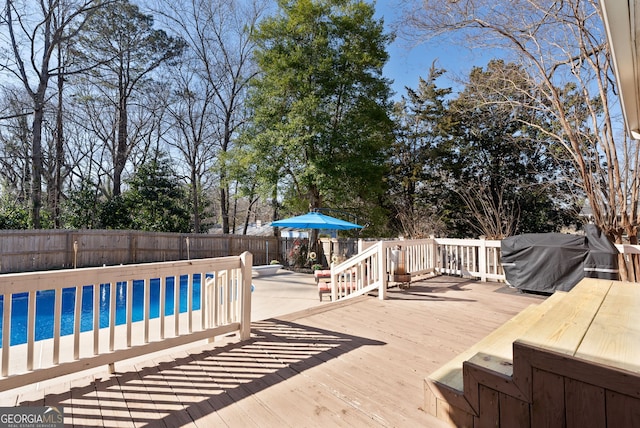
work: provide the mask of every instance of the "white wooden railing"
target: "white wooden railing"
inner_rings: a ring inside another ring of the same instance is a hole
[[[390,273],[400,273],[405,272],[415,276],[433,273],[437,265],[437,245],[435,239],[423,239],[419,240],[409,240],[393,242],[387,241],[386,245],[387,259],[387,267],[386,271]]]
[[[469,239],[452,239],[435,238],[422,240],[359,241],[359,254],[337,265],[332,265],[332,300],[366,294],[376,290],[381,299],[385,299],[389,275],[395,271],[394,260],[397,256],[394,251],[400,250],[403,258],[404,271],[414,276],[433,272],[441,274],[476,278],[482,281],[507,281],[501,263],[501,240]],[[615,245],[620,252],[625,255],[640,254],[640,245]]]
[[[351,298],[376,291],[381,299],[385,299],[390,274],[394,274],[400,266],[401,272],[416,276],[433,273],[477,278],[483,281],[504,281],[505,277],[500,262],[500,241],[492,240],[448,239],[431,239],[413,240],[361,241],[359,245],[359,254],[337,265],[332,265],[332,300]]]
[[[332,264],[331,269],[331,295],[332,301],[351,296],[361,295],[379,289],[386,290],[386,276],[381,274],[381,266],[385,266],[384,254],[381,250],[384,241],[381,241],[376,244],[362,251],[358,254],[342,263],[338,264]]]
[[[437,247],[437,263],[435,267],[436,271],[441,274],[472,277],[480,279],[482,281],[505,281],[505,276],[500,261],[500,250],[501,240],[467,239],[443,239],[439,238],[435,240]]]
[[[203,340],[212,341],[217,336],[235,333],[243,340],[250,338],[252,254],[244,253],[240,256],[172,262],[0,275],[0,294],[2,298],[2,336],[0,386],[1,391],[100,366],[112,366],[117,362],[169,348]],[[36,311],[41,314],[45,294],[52,314],[51,339],[36,340]],[[12,329],[23,328],[17,322],[26,323],[26,344],[11,344]],[[136,310],[139,321],[134,320],[134,300],[142,301],[142,308]],[[124,314],[124,320],[117,322],[117,311]],[[19,300],[26,313],[17,313]],[[152,301],[152,288],[157,297]],[[81,328],[88,320],[89,328]],[[173,299],[172,308],[166,302]],[[200,284],[199,294],[194,285]],[[180,285],[181,276],[186,284]]]
[[[483,281],[507,281],[501,263],[501,240],[448,239],[436,238],[437,252],[437,263],[435,268],[438,273],[461,276],[467,276],[479,279]],[[615,244],[618,251],[624,255],[624,260],[629,264],[629,255],[640,254],[640,245]]]
[[[200,340],[212,340],[217,336],[235,333],[243,340],[250,338],[251,286],[252,257],[249,252],[238,256],[173,262],[0,275],[2,342],[0,350],[0,391],[6,390],[87,369],[107,365],[111,367],[117,362]],[[359,254],[339,264],[332,265],[332,299],[349,298],[377,291],[380,300],[385,298],[390,275],[402,264],[403,271],[412,275],[435,273],[474,277],[484,281],[503,281],[505,277],[500,265],[500,241],[435,238],[422,240],[361,241]],[[53,321],[51,338],[36,340],[36,311],[41,312],[39,296],[49,294]],[[134,281],[142,286],[143,309],[139,320],[134,320],[133,296],[139,291],[134,290]],[[13,323],[22,322],[26,333],[26,343],[11,345]],[[640,246],[618,245],[618,249],[625,254],[640,254]],[[180,276],[187,277],[185,296],[174,292],[179,286]],[[125,307],[125,322],[116,322],[117,307]],[[157,286],[158,302],[151,301],[151,288],[154,281]],[[200,293],[194,293],[194,280],[200,278]],[[86,319],[87,308],[90,313],[89,328],[81,328]],[[175,295],[172,311],[168,306],[167,297]],[[17,295],[27,304],[17,310]],[[73,315],[69,318],[69,304]]]
[[[361,241],[359,254],[339,264],[332,264],[331,269],[332,300],[350,298],[377,291],[379,299],[385,299],[390,274],[400,270],[404,273],[415,275],[427,274],[435,271],[436,251],[435,241],[431,239],[423,240],[401,240],[370,242]]]

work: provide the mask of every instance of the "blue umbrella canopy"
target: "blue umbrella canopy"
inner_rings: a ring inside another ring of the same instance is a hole
[[[341,230],[345,230],[359,228],[363,228],[363,226],[326,215],[319,212],[310,212],[303,215],[275,221],[269,225],[276,227],[286,227],[304,229],[318,229]]]

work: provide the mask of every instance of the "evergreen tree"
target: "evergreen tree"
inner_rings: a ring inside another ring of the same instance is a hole
[[[28,205],[25,203],[20,201],[5,191],[0,198],[0,229],[28,229],[30,226],[30,222]]]
[[[389,177],[390,190],[390,200],[394,217],[394,229],[399,229],[404,236],[414,238],[444,233],[444,224],[440,218],[442,214],[438,208],[439,191],[441,184],[440,169],[436,167],[437,149],[443,138],[442,126],[446,116],[446,107],[445,97],[451,93],[451,88],[438,88],[436,81],[445,71],[436,68],[434,62],[426,79],[419,78],[418,89],[407,88],[407,95],[402,97],[401,101],[396,103],[394,110],[394,117],[396,124],[396,136],[391,159],[391,173]]]
[[[538,113],[530,104],[536,99],[535,88],[531,86],[523,69],[514,64],[493,59],[484,70],[478,66],[472,70],[465,88],[449,106],[448,132],[451,138],[441,149],[439,158],[441,170],[448,171],[444,188],[451,192],[442,199],[449,212],[459,214],[450,218],[450,236],[471,236],[479,234],[496,240],[517,233],[557,231],[565,222],[564,209],[572,203],[559,191],[556,164],[549,150],[549,140],[539,129],[553,125],[553,120]]]
[[[278,14],[263,21],[256,35],[257,48],[254,56],[262,72],[253,82],[251,93],[253,116],[252,129],[243,136],[261,165],[258,177],[272,179],[271,189],[278,188],[288,211],[298,212],[329,205],[346,209],[377,204],[384,190],[385,162],[392,140],[392,124],[389,118],[389,83],[382,75],[382,69],[388,58],[386,46],[392,38],[383,32],[383,22],[373,18],[374,10],[372,5],[363,1],[345,0],[280,0]]]
[[[71,192],[64,204],[64,209],[65,227],[80,229],[94,229],[100,227],[99,214],[99,194],[97,186],[89,180],[83,180],[78,189]]]
[[[173,173],[171,165],[167,158],[160,154],[156,154],[136,171],[129,183],[130,189],[123,194],[131,221],[132,228],[139,230],[161,232],[190,232],[190,214],[188,208],[188,198],[184,189]]]

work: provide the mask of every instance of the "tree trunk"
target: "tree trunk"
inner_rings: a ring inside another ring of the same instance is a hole
[[[64,81],[62,68],[60,68],[60,73],[57,78],[58,96],[58,106],[56,116],[55,158],[54,182],[53,197],[51,203],[53,211],[54,228],[58,229],[62,226],[61,221],[61,212],[60,207],[62,191],[62,167],[64,160],[63,116],[63,91]],[[61,56],[61,47],[58,45],[59,57]]]
[[[279,212],[279,206],[277,198],[277,185],[274,185],[271,199],[272,213],[272,221],[274,221],[278,220]],[[279,228],[277,227],[273,227],[273,232],[275,237],[279,237]]]
[[[319,233],[318,229],[311,229],[310,233],[309,246],[309,252],[316,252],[317,256],[317,260],[323,260],[323,251],[322,246],[319,241]],[[313,211],[316,209],[321,208],[321,196],[319,190],[316,186],[312,185],[309,190],[309,211]]]
[[[627,281],[633,282],[637,282],[640,278],[640,255],[631,253],[627,255],[628,259],[628,265],[624,260],[624,255],[619,256],[622,260],[618,263],[625,266],[625,277],[622,276],[622,269],[620,270],[621,274],[621,279]],[[638,245],[638,239],[637,234],[638,232],[636,227],[629,226],[626,232],[629,238],[629,245]]]
[[[223,234],[229,234],[229,214],[228,197],[227,199],[228,194],[224,185],[220,185],[220,205],[222,221]]]
[[[223,226],[223,233],[228,234],[230,230],[229,223],[229,214],[230,206],[228,198],[229,198],[229,186],[225,182],[227,178],[224,170],[225,166],[223,164],[220,175],[221,189],[220,187],[221,195],[221,210]],[[231,139],[230,117],[230,112],[226,111],[223,135],[223,139],[221,147],[222,154],[227,154]],[[235,221],[234,223],[234,231],[235,229]]]
[[[43,158],[41,139],[42,139],[42,126],[44,113],[42,101],[37,97],[35,103],[33,128],[32,153],[31,157],[32,163],[31,190],[31,220],[33,229],[41,229],[41,218],[40,213],[42,202],[42,180]]]
[[[121,74],[119,77],[119,102],[117,115],[118,125],[116,148],[116,152],[114,157],[113,197],[121,195],[121,188],[122,174],[126,165],[128,146],[128,114],[126,88],[124,84],[124,78]]]
[[[194,168],[191,168],[191,181],[193,214],[194,218],[193,223],[193,233],[200,233],[200,220],[199,215],[200,207],[199,192],[199,188],[197,184],[197,180]]]

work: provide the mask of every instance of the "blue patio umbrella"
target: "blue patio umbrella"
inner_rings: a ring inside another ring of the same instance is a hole
[[[284,227],[304,229],[316,229],[339,230],[346,230],[350,229],[363,228],[363,226],[323,214],[319,212],[310,212],[303,215],[275,221],[269,225],[276,227]]]

